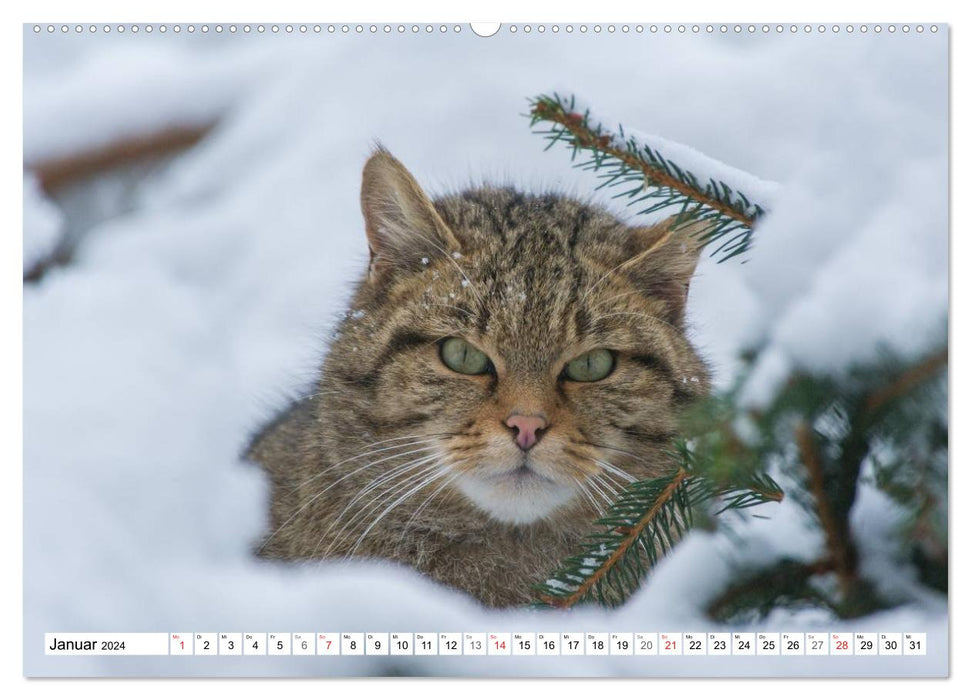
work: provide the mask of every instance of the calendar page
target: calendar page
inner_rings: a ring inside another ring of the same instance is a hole
[[[29,677],[422,676],[479,677],[943,677],[948,675],[948,177],[949,27],[941,23],[232,23],[87,23],[26,23],[23,28],[23,282],[24,674]]]

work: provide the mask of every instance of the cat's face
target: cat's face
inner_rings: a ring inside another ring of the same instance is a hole
[[[495,520],[521,525],[576,508],[592,512],[604,507],[629,481],[656,476],[669,466],[662,455],[669,448],[679,405],[706,392],[708,375],[682,332],[685,297],[699,248],[684,230],[630,229],[599,209],[557,196],[526,196],[510,190],[480,189],[430,203],[401,164],[382,150],[366,166],[362,198],[372,255],[371,267],[330,355],[325,381],[341,382],[340,413],[375,442],[401,440],[434,447],[433,456],[419,466],[440,477],[429,489],[452,487]]]

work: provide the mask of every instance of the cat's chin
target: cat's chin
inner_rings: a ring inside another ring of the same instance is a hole
[[[493,519],[506,524],[523,525],[536,522],[548,516],[575,497],[576,491],[569,486],[558,483],[530,469],[517,468],[498,475],[480,477],[473,474],[466,474],[457,483],[458,488],[471,502],[484,511]]]

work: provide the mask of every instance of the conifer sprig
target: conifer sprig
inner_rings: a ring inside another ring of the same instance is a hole
[[[867,480],[898,503],[906,514],[901,523],[901,561],[909,560],[923,583],[944,592],[947,588],[947,523],[946,512],[947,446],[946,410],[942,409],[946,388],[947,350],[945,346],[911,363],[892,357],[855,368],[838,378],[795,373],[781,389],[771,404],[759,410],[752,423],[757,436],[750,448],[757,462],[773,463],[795,482],[789,493],[816,522],[823,544],[821,556],[811,564],[785,559],[747,573],[708,604],[709,616],[725,621],[767,614],[776,606],[794,607],[808,605],[825,608],[842,618],[857,617],[891,605],[861,569],[859,550],[850,517],[860,484]],[[719,457],[706,452],[706,459],[718,461]]]
[[[751,476],[743,485],[721,484],[698,473],[695,468],[696,458],[684,441],[678,441],[672,456],[680,466],[674,473],[664,478],[635,482],[624,490],[595,525],[604,529],[587,537],[581,553],[563,561],[559,569],[537,587],[540,603],[559,608],[568,608],[579,603],[594,601],[607,606],[620,605],[636,589],[650,568],[674,546],[691,526],[693,509],[710,502],[721,501],[719,512],[731,509],[742,509],[770,501],[779,501],[784,497],[781,488],[767,475]]]
[[[684,439],[674,442],[671,473],[667,477],[632,483],[595,523],[596,531],[536,590],[541,604],[563,608],[590,601],[611,606],[622,604],[638,587],[646,574],[679,540],[695,519],[782,499],[782,489],[765,473],[768,468],[791,482],[788,495],[806,511],[822,536],[823,550],[815,561],[805,562],[783,554],[768,566],[737,570],[735,580],[707,605],[708,614],[719,621],[767,614],[777,607],[819,606],[847,619],[891,605],[863,570],[850,516],[862,482],[874,485],[904,509],[896,543],[901,560],[908,560],[923,584],[946,594],[948,584],[947,481],[948,469],[947,356],[946,341],[915,363],[890,354],[838,371],[817,373],[793,372],[760,409],[746,408],[739,398],[760,353],[757,348],[743,356],[750,367],[733,390],[701,401],[683,416],[682,434],[691,436],[691,447]],[[712,177],[703,184],[694,173],[673,162],[671,156],[707,169],[707,162],[675,144],[667,145],[657,137],[634,137],[620,128],[614,134],[577,107],[574,99],[542,95],[531,101],[531,126],[548,140],[547,150],[561,141],[571,149],[575,167],[595,172],[604,187],[623,188],[617,195],[647,214],[678,206],[676,225],[692,220],[709,221],[702,243],[719,243],[712,253],[724,261],[749,249],[753,224],[764,214],[764,204]],[[745,187],[767,200],[772,192],[753,179]],[[710,172],[731,172],[712,166]]]
[[[627,206],[645,205],[636,213],[647,214],[678,207],[677,225],[692,220],[710,221],[711,225],[701,239],[707,245],[720,242],[710,255],[721,255],[721,262],[749,250],[752,230],[757,219],[765,213],[762,204],[713,177],[703,181],[691,171],[681,167],[650,144],[642,143],[633,135],[626,135],[621,126],[616,134],[592,120],[589,111],[577,112],[574,97],[564,98],[555,93],[551,95],[541,95],[531,100],[529,114],[534,131],[548,139],[547,150],[560,141],[571,148],[575,167],[595,172],[602,181],[598,187],[620,187],[625,189],[614,197],[627,199]],[[590,154],[587,159],[578,160],[580,153]],[[541,123],[545,128],[536,128]]]

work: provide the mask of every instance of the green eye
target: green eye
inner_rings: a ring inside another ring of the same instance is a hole
[[[564,372],[566,377],[571,380],[581,382],[592,382],[604,379],[612,372],[615,362],[614,354],[610,351],[605,349],[595,349],[572,360],[567,364]]]
[[[464,340],[455,337],[446,339],[442,344],[440,351],[442,362],[449,368],[459,373],[471,375],[483,374],[489,370],[491,364],[489,359],[483,352]]]

